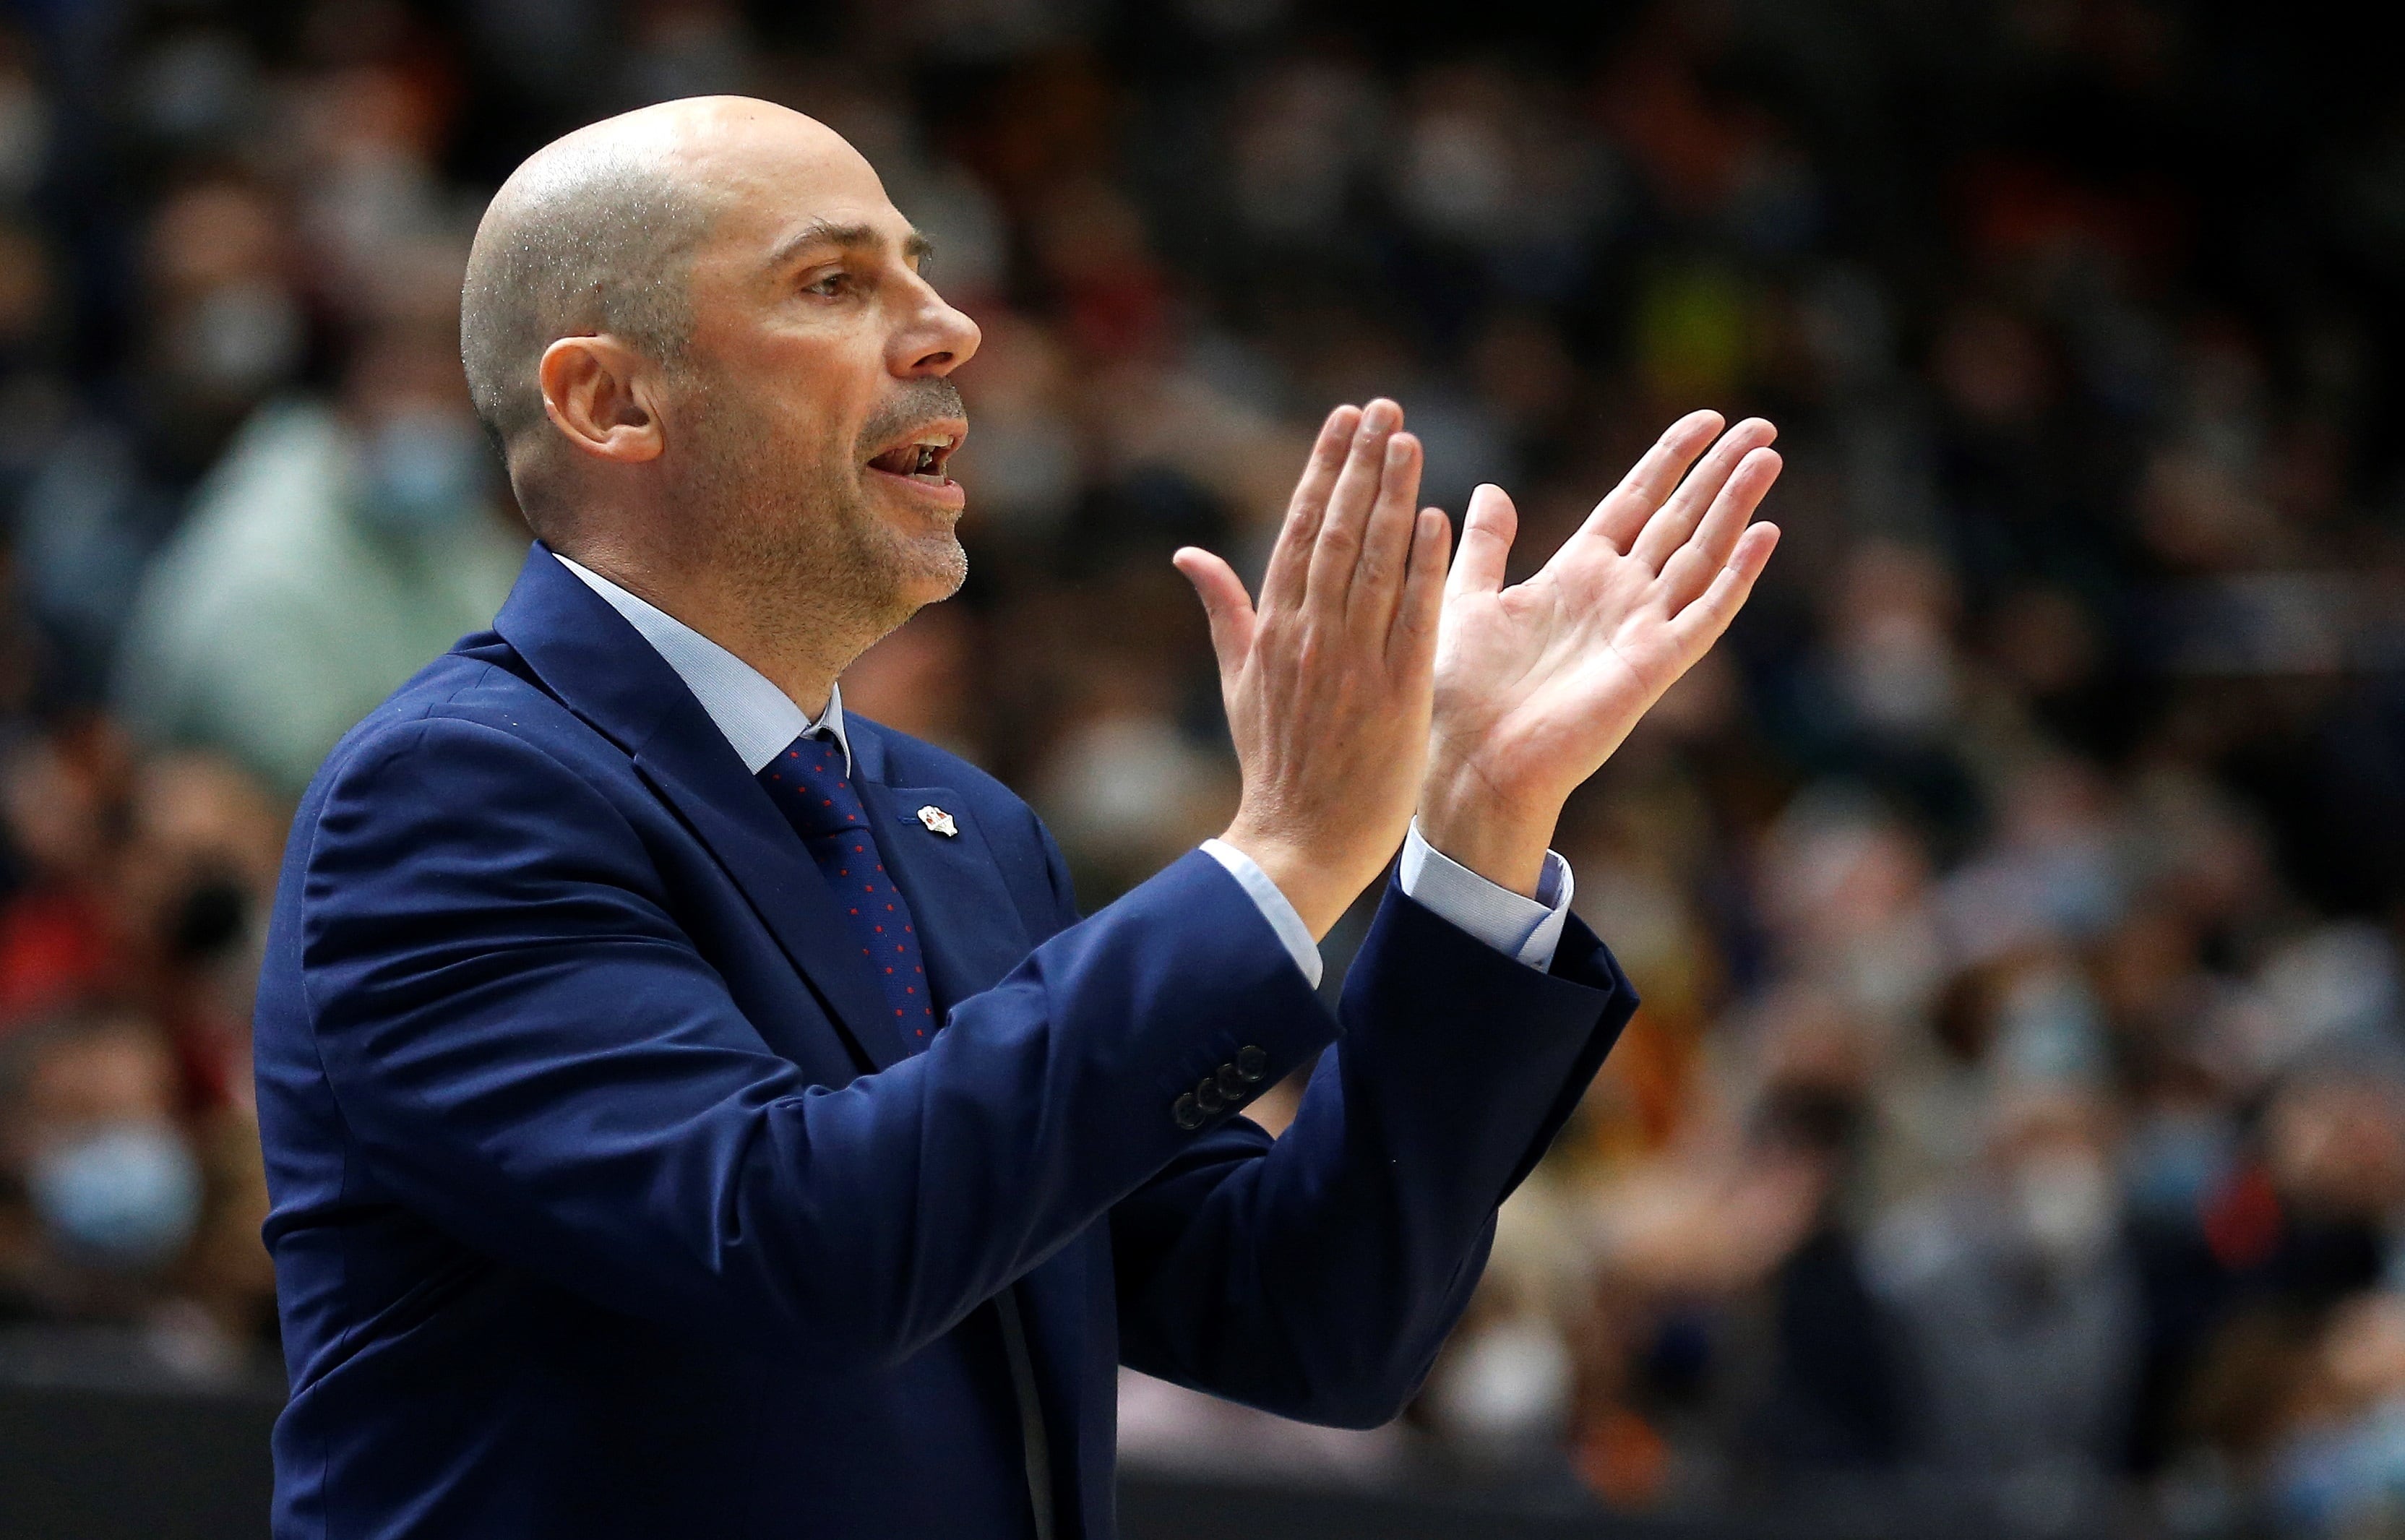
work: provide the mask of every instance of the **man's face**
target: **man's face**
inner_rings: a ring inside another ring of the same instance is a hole
[[[965,559],[954,531],[965,500],[945,465],[968,428],[959,396],[946,376],[978,346],[977,325],[940,299],[920,273],[925,245],[890,202],[869,165],[831,132],[781,125],[779,131],[746,134],[696,166],[724,201],[695,259],[691,278],[692,338],[668,406],[668,453],[683,460],[681,476],[717,547],[709,558],[772,600],[807,584],[815,602],[844,605],[848,618],[889,629],[921,606],[950,596],[964,579]]]

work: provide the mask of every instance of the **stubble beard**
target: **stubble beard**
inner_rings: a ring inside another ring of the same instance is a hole
[[[694,392],[695,472],[688,485],[696,559],[722,576],[765,629],[782,632],[795,643],[841,653],[837,669],[907,620],[922,603],[956,593],[966,577],[966,555],[952,530],[913,537],[879,517],[851,446],[804,442],[737,392],[704,389]]]

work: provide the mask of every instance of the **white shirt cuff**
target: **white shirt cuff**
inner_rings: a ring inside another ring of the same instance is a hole
[[[1436,851],[1425,840],[1414,818],[1400,856],[1397,880],[1404,894],[1474,938],[1540,970],[1551,968],[1575,890],[1570,869],[1558,853],[1548,850],[1534,899],[1498,885]]]
[[[1245,889],[1284,945],[1311,989],[1317,989],[1323,977],[1323,962],[1316,944],[1301,918],[1286,897],[1254,860],[1225,841],[1215,838],[1204,841],[1200,848],[1219,863]]]

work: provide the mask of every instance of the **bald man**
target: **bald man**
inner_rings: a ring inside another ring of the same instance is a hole
[[[1110,1536],[1116,1368],[1121,1363],[1300,1419],[1368,1427],[1411,1397],[1479,1275],[1497,1208],[1542,1151],[1635,1006],[1627,981],[1568,908],[1569,872],[1546,848],[1561,802],[1728,624],[1776,539],[1750,517],[1779,467],[1765,423],[1680,422],[1534,579],[1505,587],[1511,503],[1482,487],[1448,573],[1449,522],[1416,504],[1421,452],[1391,401],[1332,412],[1302,473],[1256,602],[1218,558],[1178,553],[1209,615],[1244,787],[1228,831],[1082,921],[1059,853],[1025,804],[973,766],[842,710],[837,675],[873,641],[962,582],[962,489],[946,469],[967,427],[949,375],[974,357],[978,330],[929,287],[922,243],[848,144],[794,112],[723,97],[670,104],[594,125],[537,153],[495,197],[476,238],[461,307],[468,379],[537,539],[492,631],[464,638],[343,740],[298,809],[261,978],[255,1043],[290,1401],[275,1430],[275,1533],[282,1537]],[[1317,1001],[1318,939],[1402,849],[1336,1014]],[[1300,1115],[1274,1143],[1240,1109],[1317,1053]]]

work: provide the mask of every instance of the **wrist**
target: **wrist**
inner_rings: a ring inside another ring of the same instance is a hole
[[[1465,767],[1447,770],[1431,769],[1417,814],[1420,835],[1432,849],[1497,885],[1535,899],[1559,809],[1505,797],[1490,781]]]
[[[1325,938],[1358,895],[1362,884],[1330,869],[1330,864],[1287,841],[1249,827],[1241,818],[1218,838],[1251,860],[1273,884],[1296,912],[1315,943]]]

